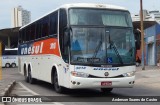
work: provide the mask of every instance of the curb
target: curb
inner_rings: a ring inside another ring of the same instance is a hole
[[[15,79],[14,81],[13,81],[3,90],[5,91],[1,93],[2,97],[7,97],[8,96],[15,85],[16,83]],[[6,105],[6,103],[2,102],[1,101],[0,105]]]
[[[3,94],[2,92],[2,96],[8,96],[12,89],[16,83],[15,79],[14,81],[13,81],[5,88]]]

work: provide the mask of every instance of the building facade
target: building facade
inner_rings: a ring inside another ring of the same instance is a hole
[[[156,23],[158,24],[153,25],[153,26],[146,29],[145,32],[145,42],[146,52],[145,50],[146,54],[146,64],[149,65],[157,65],[157,64],[160,60],[160,24]]]
[[[16,27],[20,27],[27,24],[31,21],[31,12],[23,9],[21,6],[17,6],[19,7],[13,8],[11,18],[11,25],[13,28]]]
[[[143,10],[143,20],[146,21],[156,21],[160,23],[160,11],[156,10],[152,11]],[[140,14],[139,16],[140,12],[139,14],[132,14],[132,20],[135,21],[140,21]]]

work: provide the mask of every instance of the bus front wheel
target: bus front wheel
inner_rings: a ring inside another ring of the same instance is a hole
[[[54,73],[53,82],[54,88],[57,93],[63,93],[64,91],[64,87],[60,86],[59,87],[58,78],[57,72]]]
[[[112,88],[101,88],[101,92],[105,93],[109,93],[114,89]]]

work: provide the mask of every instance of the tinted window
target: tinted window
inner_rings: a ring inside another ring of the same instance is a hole
[[[48,36],[49,30],[49,16],[48,16],[42,19],[42,37]]]
[[[26,40],[26,31],[25,30],[27,29],[22,29],[22,42],[25,42]]]
[[[50,15],[50,33],[48,34],[52,35],[57,34],[57,30],[58,16],[58,12],[57,11],[53,13]]]
[[[29,41],[30,39],[30,27],[29,25],[26,29],[26,41]]]
[[[31,25],[31,29],[29,30],[31,30],[30,35],[30,40],[34,40],[35,38],[35,27],[36,29],[35,23]]]
[[[41,36],[41,20],[40,20],[36,22],[36,39],[40,38]]]
[[[67,25],[67,17],[66,10],[65,9],[61,9],[60,12],[60,16],[59,29],[60,32],[58,33],[62,34],[64,30],[64,29]]]
[[[19,42],[17,43],[21,43],[22,41],[22,30],[20,30],[19,33],[19,37],[18,38]]]

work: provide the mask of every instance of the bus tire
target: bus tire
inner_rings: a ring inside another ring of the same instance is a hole
[[[101,92],[106,93],[112,93],[110,92],[114,89],[112,88],[101,88]]]
[[[16,66],[15,62],[14,64],[13,62],[11,65],[12,68],[15,68]]]
[[[58,93],[63,93],[65,88],[61,86],[59,86],[58,80],[58,76],[56,71],[55,71],[53,79],[53,83],[55,91]]]
[[[28,75],[27,74],[26,65],[24,65],[24,77],[26,82],[28,83],[29,81]]]
[[[29,65],[28,71],[28,75],[29,83],[31,84],[35,84],[36,83],[36,79],[33,78],[31,73],[31,69]]]
[[[7,62],[5,65],[5,68],[9,68],[10,66],[9,62],[8,64]]]

